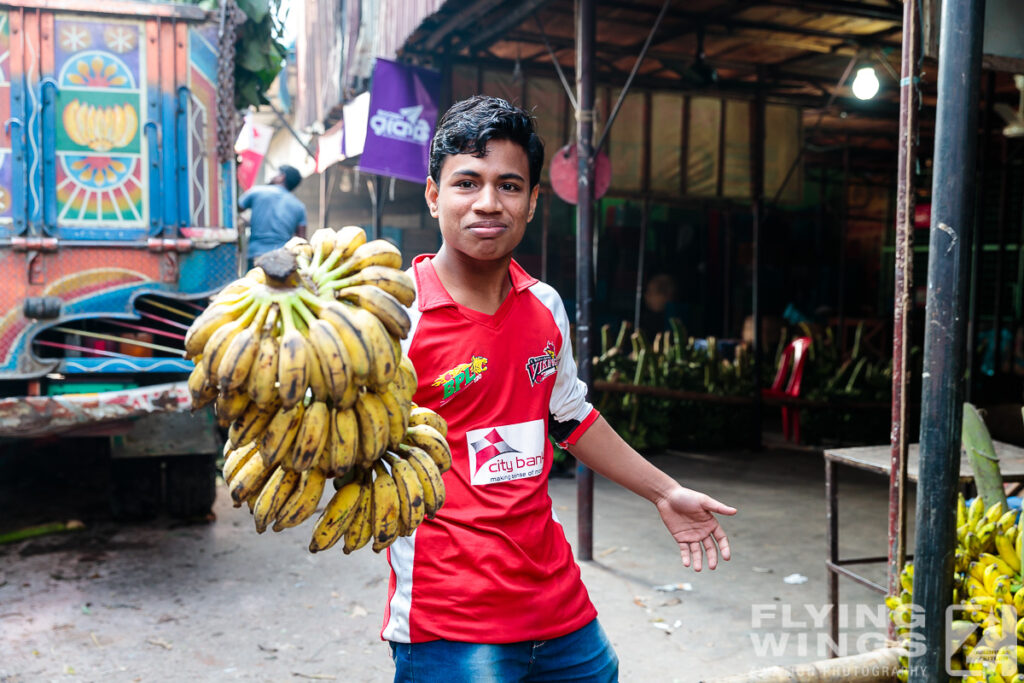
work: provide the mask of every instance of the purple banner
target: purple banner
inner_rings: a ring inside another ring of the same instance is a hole
[[[438,113],[437,101],[440,84],[440,73],[430,70],[377,58],[373,77],[365,144],[359,165],[361,171],[424,184],[428,173],[428,154]]]

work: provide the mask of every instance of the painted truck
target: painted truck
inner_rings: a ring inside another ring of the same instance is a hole
[[[210,295],[236,276],[238,267],[234,167],[228,130],[233,113],[230,90],[217,86],[231,70],[221,57],[222,16],[187,5],[110,0],[18,0],[17,4],[0,3],[0,289],[0,451],[34,446],[31,440],[82,439],[103,443],[112,455],[113,510],[121,516],[143,517],[162,510],[189,517],[209,511],[214,491],[213,460],[222,442],[209,409],[192,416],[185,379],[193,364],[182,355],[183,333]]]

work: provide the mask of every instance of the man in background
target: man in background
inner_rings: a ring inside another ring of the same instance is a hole
[[[301,182],[302,176],[296,168],[288,165],[281,165],[277,175],[272,178],[269,184],[252,188],[241,196],[239,203],[241,209],[251,209],[249,246],[248,251],[248,264],[251,269],[255,259],[265,253],[281,247],[292,237],[296,235],[304,237],[307,223],[307,217],[304,205],[292,193]]]

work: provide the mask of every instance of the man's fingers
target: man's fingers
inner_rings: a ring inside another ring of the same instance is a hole
[[[690,554],[693,559],[693,568],[695,572],[701,572],[703,565],[703,554],[701,551],[701,547],[700,543],[689,543],[689,550]]]
[[[729,561],[731,558],[731,552],[728,539],[723,529],[719,526],[714,530],[713,534],[720,550],[722,559]]]
[[[704,507],[711,512],[729,516],[736,515],[737,509],[727,505],[713,498],[707,497],[707,502]]]
[[[691,559],[690,552],[688,544],[680,543],[680,550],[683,567],[690,567],[691,563]]]
[[[703,545],[706,552],[709,570],[713,570],[717,567],[718,561],[718,552],[715,543],[710,535],[703,539]]]

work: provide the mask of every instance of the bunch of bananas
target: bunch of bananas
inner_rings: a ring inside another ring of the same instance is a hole
[[[961,494],[958,500],[956,519],[957,531],[951,604],[960,604],[967,619],[953,621],[950,669],[971,672],[963,679],[969,683],[1024,683],[1024,646],[1009,643],[1007,637],[1014,642],[1024,641],[1024,580],[1021,573],[1022,542],[1024,538],[1018,510],[1006,510],[1001,502],[994,504],[986,510],[980,496],[975,498],[969,507]],[[913,606],[913,565],[909,562],[900,573],[901,595],[885,598],[900,639],[909,637]],[[897,674],[899,680],[906,681],[908,677],[907,661]]]
[[[294,237],[284,248],[260,258],[255,268],[220,292],[187,331],[185,353],[196,362],[188,381],[195,409],[213,402],[218,421],[229,430],[223,472],[236,507],[248,502],[258,532],[296,527],[315,513],[329,478],[337,491],[317,523],[310,546],[312,553],[329,548],[343,537],[346,554],[369,543],[378,552],[437,512],[446,497],[441,474],[452,466],[445,421],[435,413],[412,403],[418,380],[412,364],[399,345],[411,328],[406,308],[416,298],[413,282],[401,269],[400,251],[384,239],[367,242],[364,230],[354,227],[317,230],[308,241]]]

